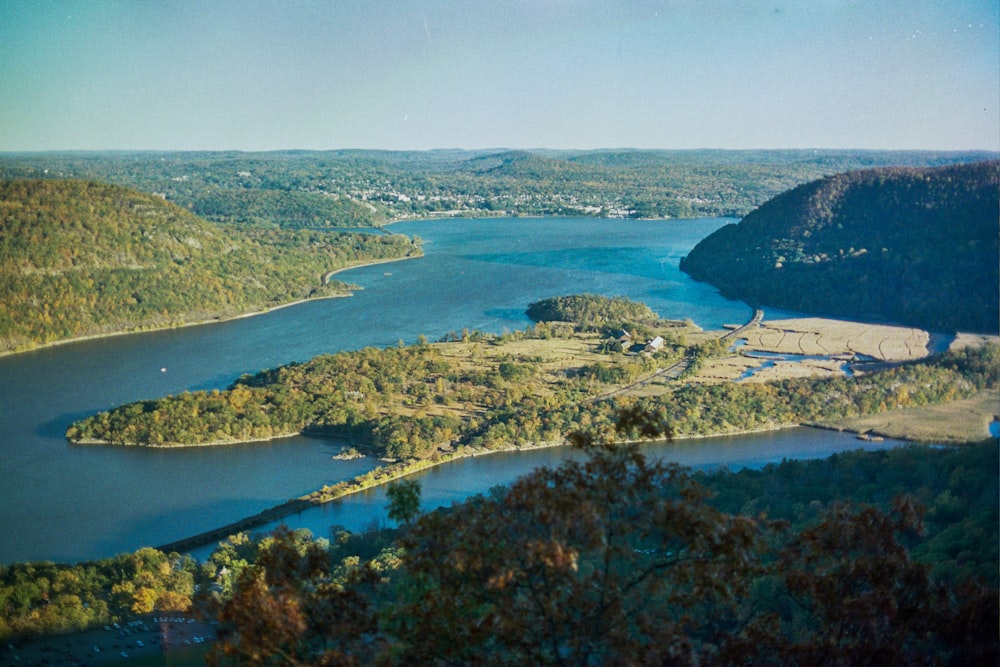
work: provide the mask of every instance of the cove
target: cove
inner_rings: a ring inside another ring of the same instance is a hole
[[[752,310],[746,304],[725,299],[708,285],[694,282],[678,270],[679,260],[702,238],[732,219],[637,221],[591,219],[523,218],[405,222],[390,229],[425,239],[423,258],[344,271],[337,277],[365,288],[352,297],[310,302],[253,317],[202,326],[84,341],[0,358],[0,563],[31,560],[75,561],[105,557],[149,545],[163,544],[249,516],[320,487],[356,476],[377,464],[372,460],[333,461],[341,443],[298,437],[265,443],[174,450],[73,446],[64,440],[66,426],[82,416],[128,402],[199,389],[223,388],[242,374],[342,350],[415,341],[422,334],[433,340],[464,327],[498,333],[528,326],[524,310],[530,302],[550,296],[586,292],[627,297],[647,303],[664,318],[689,318],[707,330],[748,320]],[[484,466],[519,470],[505,458],[482,457]],[[842,447],[858,445],[847,435]],[[768,317],[795,316],[769,311]]]
[[[903,445],[900,441],[861,441],[853,434],[806,427],[794,427],[785,429],[754,433],[696,438],[644,444],[641,448],[647,458],[675,462],[693,470],[760,468],[787,459],[806,459],[823,458],[839,452],[860,449],[871,451]],[[427,511],[457,503],[477,494],[484,494],[497,485],[509,485],[518,478],[541,466],[553,468],[568,459],[584,459],[583,453],[567,446],[518,451],[505,451],[452,461],[407,477],[421,482],[421,509]],[[387,517],[386,485],[343,498],[260,527],[254,532],[268,532],[283,524],[293,529],[307,529],[316,537],[331,537],[330,529],[341,527],[353,532],[391,524]],[[189,553],[201,559],[208,558],[215,545],[194,550]]]

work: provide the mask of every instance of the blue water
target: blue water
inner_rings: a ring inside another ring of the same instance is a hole
[[[724,467],[734,471],[743,468],[759,469],[770,463],[779,463],[785,459],[823,458],[837,452],[856,449],[875,450],[898,446],[901,442],[889,440],[878,442],[862,441],[852,434],[802,427],[735,436],[723,436],[647,444],[642,449],[649,458],[676,462],[693,469],[713,469]],[[426,511],[460,502],[471,495],[485,493],[497,485],[505,485],[541,466],[555,467],[567,459],[581,459],[583,454],[567,446],[519,452],[503,452],[460,460],[416,474],[412,477],[421,483],[421,508]],[[330,537],[330,527],[337,526],[356,531],[375,526],[391,525],[384,510],[387,502],[384,487],[379,487],[282,519],[281,523],[295,529],[306,528],[319,537]],[[210,545],[192,552],[197,557],[206,558],[215,547]],[[277,522],[260,528],[263,532],[277,527]]]
[[[372,460],[334,461],[338,443],[302,437],[233,447],[168,450],[70,446],[62,435],[74,419],[120,404],[190,390],[223,387],[242,374],[330,352],[415,341],[422,333],[432,340],[466,327],[500,333],[529,325],[524,310],[530,302],[553,295],[586,292],[626,296],[646,302],[664,318],[688,318],[711,330],[750,319],[751,309],[743,303],[726,300],[708,285],[694,282],[678,270],[678,261],[696,242],[730,220],[632,221],[585,219],[492,219],[409,222],[390,229],[425,239],[425,258],[346,271],[337,278],[364,286],[354,297],[311,302],[259,316],[210,325],[79,342],[0,359],[0,562],[45,559],[67,561],[95,558],[166,542],[223,525],[319,487],[354,476],[376,465]],[[458,495],[470,490],[464,482],[455,482]],[[347,514],[365,514],[354,505]],[[793,315],[768,312],[772,318]]]

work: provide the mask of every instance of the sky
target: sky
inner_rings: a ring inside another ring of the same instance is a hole
[[[800,148],[1000,150],[1000,2],[989,0],[0,0],[0,151],[129,149],[142,150],[198,150],[514,148]]]

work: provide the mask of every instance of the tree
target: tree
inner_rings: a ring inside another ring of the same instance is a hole
[[[218,641],[206,658],[209,665],[314,665],[326,667],[370,664],[373,652],[381,645],[371,636],[378,626],[369,601],[369,589],[378,583],[379,577],[371,567],[351,568],[344,579],[338,579],[323,542],[309,540],[306,536],[281,527],[261,548],[257,562],[240,573],[233,597],[218,609]]]
[[[244,570],[220,617],[221,648],[213,653],[216,664],[242,664],[603,665],[828,665],[997,664],[999,613],[995,591],[972,581],[955,590],[934,582],[927,566],[910,560],[907,546],[921,530],[922,509],[908,497],[900,497],[888,513],[873,507],[836,504],[813,524],[795,533],[782,523],[725,513],[709,505],[707,492],[677,465],[647,460],[634,444],[605,444],[670,434],[664,413],[623,410],[612,427],[569,436],[587,457],[534,471],[505,489],[414,518],[419,500],[418,483],[396,484],[390,492],[391,516],[404,522],[399,552],[391,555],[392,568],[352,559],[333,569],[329,551],[285,531],[278,533],[255,564]]]
[[[675,465],[647,461],[634,446],[607,446],[581,435],[575,442],[590,455],[586,462],[568,462],[556,469],[543,468],[519,480],[498,500],[479,499],[451,512],[423,515],[403,540],[407,555],[398,599],[391,608],[387,630],[395,640],[392,660],[424,664],[638,664],[666,661],[696,665],[700,651],[698,637],[708,632],[702,621],[722,614],[742,596],[762,544],[760,522],[715,511],[706,503],[704,493]],[[622,418],[617,432],[645,426]]]
[[[387,489],[387,496],[389,500],[388,515],[391,520],[409,526],[419,514],[420,508],[421,487],[419,482],[415,480],[401,480],[390,485]]]
[[[795,605],[795,613],[785,614],[769,632],[751,633],[731,646],[743,661],[752,654],[757,664],[808,665],[877,665],[999,664],[997,627],[1000,622],[995,592],[971,582],[954,591],[931,581],[928,565],[911,560],[904,541],[923,532],[923,508],[908,495],[897,497],[889,514],[871,506],[853,507],[845,503],[835,503],[819,523],[790,537],[774,569]],[[761,613],[756,620],[758,626],[778,620]]]

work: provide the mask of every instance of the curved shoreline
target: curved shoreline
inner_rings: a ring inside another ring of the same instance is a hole
[[[349,479],[325,486],[315,491],[267,508],[256,514],[199,534],[167,543],[156,548],[167,553],[171,551],[188,552],[226,539],[231,535],[263,526],[288,516],[362,492],[388,484],[410,475],[459,460],[500,453],[521,452],[547,448],[572,446],[566,440],[518,445],[509,445],[496,449],[475,448],[466,446],[459,451],[439,452],[426,459],[415,459],[383,465]],[[669,440],[680,441],[757,434],[796,428],[809,428],[862,435],[861,431],[855,429],[808,422],[797,422],[760,428],[698,434],[686,434],[676,435]],[[921,442],[887,434],[889,439],[915,444]],[[629,441],[630,443],[645,444],[665,440],[658,438],[653,439]]]
[[[223,323],[262,315],[314,301],[350,297],[353,293],[349,290],[342,293],[310,297],[266,307],[262,310],[251,311],[229,316],[222,316],[201,320],[168,324],[160,326],[156,325],[125,330],[79,336],[47,342],[31,344],[27,347],[0,351],[0,358],[17,355],[80,342],[109,338]],[[381,264],[419,258],[422,254],[404,256],[403,257],[374,260],[347,266],[324,273],[321,277],[323,285],[327,284],[331,276],[344,271]]]
[[[565,441],[551,441],[542,443],[529,443],[521,446],[510,445],[495,449],[463,447],[462,451],[439,452],[427,459],[415,459],[376,467],[349,480],[344,480],[265,509],[256,514],[204,532],[154,547],[163,553],[191,551],[224,540],[237,533],[253,529],[314,507],[321,506],[339,499],[393,482],[407,476],[458,460],[505,452],[517,452],[556,447],[571,446]],[[800,424],[789,424],[761,429],[676,437],[672,440],[681,440],[755,433],[779,430],[807,425]],[[659,441],[663,439],[629,441],[640,444]]]

